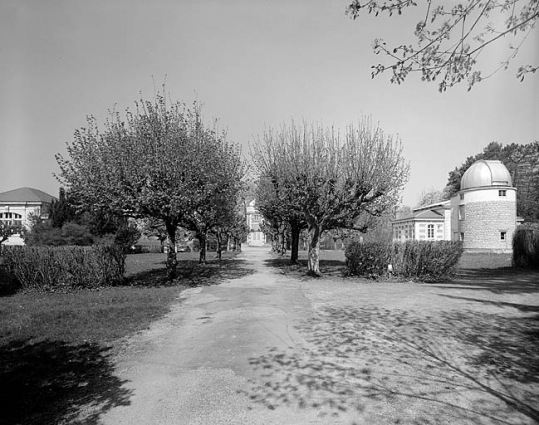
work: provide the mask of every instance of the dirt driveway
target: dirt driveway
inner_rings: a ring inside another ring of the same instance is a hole
[[[132,395],[128,405],[116,407],[100,417],[102,424],[445,424],[533,424],[539,421],[539,274],[505,275],[505,280],[483,274],[461,276],[461,280],[449,284],[425,285],[410,283],[376,283],[347,279],[294,279],[271,267],[266,249],[250,249],[238,258],[249,273],[220,285],[184,291],[172,311],[149,330],[131,339],[117,362],[117,372]]]

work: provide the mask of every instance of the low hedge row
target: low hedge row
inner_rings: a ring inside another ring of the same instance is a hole
[[[462,246],[461,242],[445,241],[407,241],[405,242],[395,242],[390,244],[382,242],[353,242],[347,245],[345,253],[347,267],[350,275],[356,275],[371,278],[376,278],[388,274],[388,266],[391,265],[393,275],[404,278],[422,281],[433,281],[442,280],[450,277],[462,254]]]
[[[512,263],[514,267],[519,267],[535,269],[539,269],[539,225],[537,224],[520,225],[515,232],[512,243],[513,245],[513,252]]]
[[[46,246],[30,246],[4,247],[2,251],[2,267],[19,282],[22,288],[34,288],[48,290],[56,288],[92,288],[116,284],[123,280],[125,269],[125,255],[120,246],[112,245],[98,245],[89,247],[73,246],[52,247]]]

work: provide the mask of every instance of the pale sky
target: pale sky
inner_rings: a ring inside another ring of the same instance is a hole
[[[73,132],[86,124],[86,115],[93,115],[102,123],[112,107],[122,111],[141,96],[150,100],[166,79],[166,89],[172,98],[190,104],[196,99],[204,104],[203,113],[207,121],[218,118],[222,128],[228,129],[228,137],[244,146],[244,153],[248,156],[248,144],[268,126],[275,127],[291,119],[313,121],[342,128],[364,115],[370,115],[387,133],[399,137],[404,147],[404,156],[411,164],[411,177],[403,194],[403,204],[413,206],[422,190],[444,188],[449,171],[480,151],[490,142],[528,143],[539,139],[539,75],[530,75],[521,84],[514,76],[518,64],[539,63],[539,29],[534,32],[509,70],[500,72],[467,92],[465,84],[440,95],[435,84],[420,83],[418,75],[412,75],[400,86],[389,83],[389,74],[371,79],[370,67],[384,59],[371,52],[373,38],[382,37],[392,45],[411,40],[417,18],[412,11],[401,18],[377,18],[367,15],[354,21],[345,15],[345,7],[352,0],[181,0],[159,1],[123,0],[95,1],[61,0],[2,0],[0,7],[0,192],[27,186],[58,196],[59,184],[52,174],[59,171],[54,154],[65,154],[65,143],[73,140]],[[503,48],[482,57],[485,65],[495,66],[502,58]]]

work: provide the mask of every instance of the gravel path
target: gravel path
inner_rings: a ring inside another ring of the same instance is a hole
[[[508,291],[499,286],[489,288],[488,279],[477,285],[472,281],[443,285],[421,285],[410,283],[371,283],[348,279],[293,279],[268,266],[268,249],[247,249],[238,259],[248,271],[241,277],[222,284],[184,291],[172,311],[148,330],[132,338],[117,361],[117,373],[132,394],[128,406],[117,406],[100,417],[101,424],[358,424],[531,424],[539,422],[539,355],[538,344],[539,282],[524,282],[520,290]]]

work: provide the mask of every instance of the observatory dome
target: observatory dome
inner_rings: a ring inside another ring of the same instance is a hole
[[[482,187],[497,186],[512,186],[512,181],[511,176],[508,170],[502,162],[498,160],[479,160],[474,163],[464,174],[461,180],[460,190]]]

